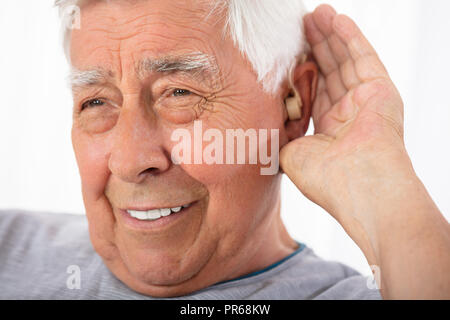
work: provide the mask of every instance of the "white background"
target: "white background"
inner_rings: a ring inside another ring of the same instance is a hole
[[[0,156],[0,209],[17,208],[69,213],[84,213],[79,179],[70,140],[71,114],[71,96],[65,80],[68,70],[61,46],[57,10],[52,8],[53,0],[2,0],[0,6]],[[354,18],[378,51],[405,100],[406,132],[406,144],[417,172],[448,221],[450,218],[450,153],[449,149],[450,127],[450,91],[448,77],[450,69],[450,0],[328,0],[337,10]],[[366,274],[370,272],[362,253],[341,228],[327,213],[303,197],[286,178],[283,184],[283,200],[282,215],[292,236],[310,246],[322,257],[343,262]],[[320,1],[306,0],[309,9],[313,9]]]

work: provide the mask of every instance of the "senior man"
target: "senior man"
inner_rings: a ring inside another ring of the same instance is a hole
[[[90,242],[83,217],[13,212],[1,215],[0,270],[0,298],[138,298],[177,297],[197,299],[347,299],[450,298],[450,234],[448,225],[414,172],[403,143],[403,107],[401,98],[374,50],[351,19],[337,13],[326,4],[305,16],[301,1],[270,1],[224,0],[210,1],[108,0],[61,1],[57,2],[63,12],[70,5],[76,4],[81,14],[80,27],[66,32],[66,52],[73,70],[71,75],[74,103],[72,140],[81,177],[83,196],[89,228]],[[177,128],[193,132],[196,120],[222,134],[229,128],[278,130],[281,167],[305,196],[328,211],[342,226],[363,251],[370,265],[377,266],[381,276],[380,291],[367,286],[367,279],[347,266],[322,260],[309,248],[289,237],[280,216],[280,182],[282,174],[264,175],[259,172],[263,164],[174,163],[172,134]],[[294,117],[286,104],[293,96],[300,108]],[[304,137],[312,116],[316,135]],[[80,274],[78,286],[72,282],[67,271]],[[311,49],[307,59],[299,58],[308,51],[307,40]]]

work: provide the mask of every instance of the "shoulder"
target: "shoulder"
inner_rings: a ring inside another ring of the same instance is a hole
[[[379,291],[375,286],[371,277],[365,276],[354,269],[342,263],[335,261],[329,261],[317,256],[311,248],[306,248],[303,256],[299,257],[291,266],[289,272],[297,279],[301,280],[306,288],[310,288],[308,299],[343,300],[378,300],[382,298]]]
[[[372,279],[361,274],[354,269],[342,263],[335,261],[329,261],[317,256],[311,248],[306,247],[302,255],[297,256],[289,267],[288,266],[284,272],[290,277],[294,283],[298,283],[299,288],[304,292],[304,298],[308,299],[327,300],[377,300],[381,299],[380,292],[373,285]]]
[[[78,237],[87,234],[87,222],[84,215],[66,214],[59,214],[44,212],[35,212],[20,210],[10,210],[8,211],[0,210],[0,246],[3,252],[7,252],[18,246],[27,244],[26,249],[32,247],[38,247],[42,244],[49,246],[56,246],[68,244],[76,245],[85,243],[86,237]]]
[[[0,298],[10,299],[45,298],[57,297],[66,286],[67,271],[70,265],[81,265],[92,262],[95,255],[89,239],[86,217],[82,215],[62,214],[16,210],[9,211],[0,211],[0,266],[0,282],[2,286],[0,293]]]
[[[372,288],[370,279],[363,276],[353,269],[339,262],[327,261],[317,256],[311,248],[303,246],[296,254],[270,270],[258,274],[254,276],[213,286],[197,294],[194,298],[219,299],[246,299],[269,300],[273,299],[280,300],[310,300],[314,299],[335,300],[348,300],[352,299],[365,300],[376,300],[381,299],[379,291]]]

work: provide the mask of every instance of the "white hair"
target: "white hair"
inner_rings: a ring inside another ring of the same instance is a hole
[[[302,0],[211,0],[211,12],[208,17],[214,13],[226,13],[226,22],[223,33],[230,36],[235,45],[251,64],[266,92],[275,93],[288,75],[291,68],[298,63],[299,56],[309,49],[304,35],[303,24],[303,17],[306,11]],[[70,31],[79,0],[56,0],[55,4],[59,9],[63,25],[63,38],[66,56],[70,61]]]

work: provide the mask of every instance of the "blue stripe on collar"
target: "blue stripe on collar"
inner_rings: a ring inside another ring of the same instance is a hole
[[[236,281],[242,280],[248,278],[253,277],[266,272],[280,265],[296,255],[302,251],[306,246],[302,243],[296,242],[300,246],[299,247],[296,251],[279,261],[261,270],[253,272],[249,274],[233,279],[220,282],[215,284],[215,285],[219,285]]]

